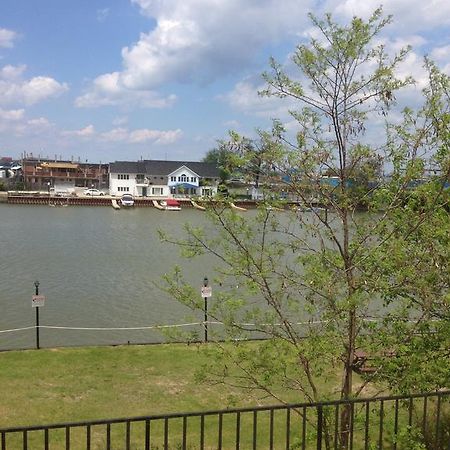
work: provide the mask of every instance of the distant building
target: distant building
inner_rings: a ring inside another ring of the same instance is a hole
[[[22,187],[22,168],[21,164],[17,161],[10,157],[0,157],[0,190],[12,190]]]
[[[43,159],[41,158],[24,158],[22,162],[23,180],[27,189],[36,190],[65,189],[69,189],[77,187],[94,187],[99,189],[108,187],[108,164],[103,164],[85,163],[70,161]]]
[[[154,160],[144,160],[135,162],[127,161],[118,161],[110,163],[109,172],[110,195],[121,195],[127,192],[138,197],[202,196],[216,195],[220,177],[219,171],[215,164],[200,162],[166,161]]]

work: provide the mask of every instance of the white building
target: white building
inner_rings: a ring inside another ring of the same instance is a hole
[[[215,165],[210,163],[196,162],[166,161],[152,160],[145,160],[137,162],[123,161],[110,162],[109,178],[110,194],[118,196],[129,193],[137,197],[160,197],[164,198],[178,196],[210,196],[216,194],[219,181],[219,171]]]

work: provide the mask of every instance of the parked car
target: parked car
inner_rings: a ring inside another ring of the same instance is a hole
[[[105,193],[97,189],[91,188],[83,190],[85,191],[82,193],[87,196],[103,196],[104,194]]]

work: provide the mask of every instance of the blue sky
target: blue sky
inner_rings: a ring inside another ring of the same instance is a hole
[[[256,92],[263,86],[260,74],[267,68],[270,55],[284,64],[297,44],[309,38],[312,32],[306,13],[332,12],[337,20],[347,21],[354,15],[365,17],[379,5],[378,1],[343,0],[7,0],[0,1],[0,156],[20,157],[23,151],[37,155],[107,162],[116,160],[157,159],[198,160],[232,129],[248,136],[254,135],[256,127],[267,128],[274,117],[289,121],[285,105],[274,99],[260,99]],[[394,49],[410,43],[414,49],[402,68],[418,79],[417,90],[424,83],[421,61],[424,54],[430,54],[444,71],[450,73],[450,3],[446,0],[392,0],[384,3],[385,12],[394,14],[394,23],[380,36],[386,45]],[[413,102],[416,94],[411,91],[409,97]]]

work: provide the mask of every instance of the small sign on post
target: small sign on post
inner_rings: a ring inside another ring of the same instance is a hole
[[[46,297],[43,295],[33,295],[32,298],[32,307],[42,307],[44,306]]]
[[[202,286],[201,289],[201,296],[204,298],[212,297],[212,290],[211,286]]]

